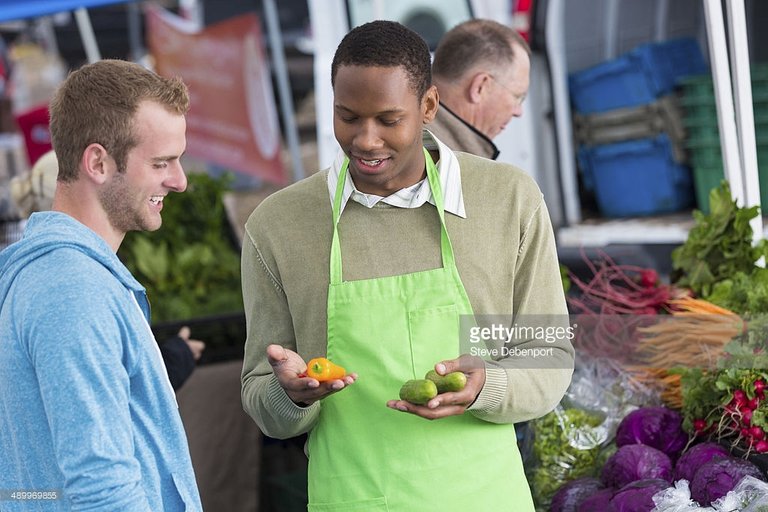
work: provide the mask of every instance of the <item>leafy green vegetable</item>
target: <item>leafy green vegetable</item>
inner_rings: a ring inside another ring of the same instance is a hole
[[[768,269],[761,267],[755,267],[751,273],[737,272],[734,275],[713,284],[711,288],[711,293],[706,297],[709,301],[738,313],[745,313],[764,312],[768,311]]]
[[[202,173],[190,173],[188,177],[188,187],[186,193],[170,195],[164,203],[162,212],[163,224],[159,230],[152,232],[132,232],[127,235],[119,251],[120,257],[139,282],[145,286],[152,305],[153,322],[189,319],[243,310],[240,282],[240,260],[227,224],[222,195],[228,190],[231,177],[214,178]]]
[[[558,407],[552,412],[533,422],[534,435],[533,452],[537,463],[529,476],[535,502],[540,507],[547,507],[557,489],[566,482],[584,476],[596,476],[605,459],[602,455],[602,442],[606,439],[603,431],[599,428],[604,420],[600,417],[580,409]]]
[[[681,374],[681,387],[683,406],[682,405],[683,422],[682,426],[688,433],[695,433],[694,422],[702,419],[705,423],[706,429],[720,422],[721,414],[720,408],[727,394],[717,386],[718,373],[697,369],[680,369],[670,372]]]
[[[690,288],[695,294],[738,313],[749,311],[753,307],[764,308],[768,301],[768,276],[759,276],[761,288],[748,291],[749,283],[753,278],[757,261],[768,254],[768,242],[762,240],[753,246],[753,231],[749,223],[758,213],[758,207],[739,208],[731,196],[729,184],[724,180],[720,186],[710,192],[710,214],[706,215],[698,210],[694,211],[695,225],[691,230],[685,243],[672,252],[673,269],[682,273],[677,286]]]

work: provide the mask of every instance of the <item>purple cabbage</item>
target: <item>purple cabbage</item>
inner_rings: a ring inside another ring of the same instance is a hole
[[[602,488],[602,484],[597,478],[589,477],[583,477],[568,482],[559,488],[551,500],[550,512],[576,512],[580,504],[588,497],[592,496],[594,493]]]
[[[625,416],[618,427],[616,435],[616,445],[620,447],[633,444],[643,444],[660,450],[674,460],[678,457],[688,442],[688,436],[682,428],[683,419],[680,413],[665,407],[647,407],[638,409]]]
[[[606,462],[601,473],[601,480],[605,486],[619,489],[630,483],[640,480],[649,479],[661,479],[668,482],[672,482],[673,468],[672,461],[664,452],[643,444],[631,444],[620,447]]]
[[[675,465],[674,476],[675,481],[684,479],[691,483],[697,470],[710,460],[724,458],[730,456],[728,450],[724,447],[716,443],[710,442],[706,442],[693,446],[680,457]]]
[[[749,461],[732,457],[711,460],[703,465],[697,470],[691,483],[691,497],[703,506],[708,506],[713,501],[725,495],[730,491],[746,476],[752,476],[762,481],[766,481],[758,467]]]
[[[610,502],[611,506],[618,512],[647,512],[655,508],[653,497],[655,494],[670,487],[670,483],[665,480],[659,479],[645,479],[628,484],[615,493]]]
[[[577,512],[617,512],[616,508],[611,503],[611,499],[614,494],[614,489],[603,489],[596,492],[589,497],[583,500],[577,509]]]

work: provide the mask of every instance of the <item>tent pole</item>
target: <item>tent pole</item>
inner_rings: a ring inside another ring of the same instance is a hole
[[[88,62],[91,63],[101,60],[100,54],[93,29],[87,9],[81,7],[74,11],[75,16],[85,51]]]
[[[53,21],[51,16],[43,16],[38,19],[36,25],[37,32],[43,40],[46,50],[56,55],[59,55],[59,51],[54,28]]]
[[[144,57],[146,51],[142,42],[141,33],[141,12],[138,4],[134,2],[127,3],[127,20],[130,52],[131,60],[137,62]]]
[[[298,132],[294,114],[294,108],[289,81],[286,64],[278,15],[274,0],[265,0],[263,4],[271,50],[271,56],[274,63],[282,116],[288,147],[293,163],[293,177],[296,182],[305,177],[299,144]]]

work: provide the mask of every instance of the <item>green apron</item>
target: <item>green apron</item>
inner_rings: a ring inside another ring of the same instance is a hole
[[[400,386],[408,379],[420,378],[439,361],[459,356],[459,315],[472,315],[472,309],[458,273],[445,225],[443,201],[437,169],[425,149],[428,179],[440,218],[443,268],[382,278],[342,282],[342,261],[338,229],[342,191],[347,175],[348,159],[342,166],[333,205],[334,230],[331,253],[328,305],[327,356],[360,376],[357,383],[322,400],[320,419],[309,435],[309,511],[367,512],[488,511],[532,512],[533,505],[521,461],[513,425],[483,422],[469,413],[431,421],[386,407],[387,400],[397,399]]]

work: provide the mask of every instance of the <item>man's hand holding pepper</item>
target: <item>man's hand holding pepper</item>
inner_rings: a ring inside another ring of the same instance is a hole
[[[393,409],[417,415],[427,419],[437,419],[449,416],[463,414],[466,410],[476,399],[485,384],[485,364],[481,358],[464,354],[456,359],[443,361],[435,365],[435,371],[440,375],[446,375],[451,372],[462,371],[467,377],[466,385],[461,391],[441,393],[423,405],[418,405],[402,400],[391,400],[387,402],[387,406]]]
[[[354,383],[357,378],[357,373],[346,374],[343,378],[321,382],[314,378],[305,376],[307,369],[307,364],[298,353],[275,344],[267,346],[266,352],[269,362],[278,381],[292,401],[303,406],[309,405]]]

